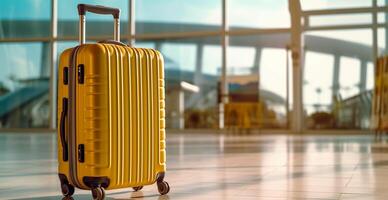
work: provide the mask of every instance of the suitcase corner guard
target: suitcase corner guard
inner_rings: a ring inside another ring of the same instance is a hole
[[[71,185],[68,180],[66,176],[66,175],[60,173],[58,174],[60,181],[61,185],[61,189],[62,193],[65,197],[68,197],[73,195],[75,190],[74,186]]]

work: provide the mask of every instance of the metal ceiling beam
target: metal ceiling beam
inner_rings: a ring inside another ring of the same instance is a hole
[[[378,6],[374,7],[368,7],[352,8],[334,9],[316,10],[312,10],[304,11],[302,12],[302,16],[323,15],[328,15],[347,14],[357,14],[364,13],[383,12],[387,12],[388,8],[387,6],[381,7],[376,7]]]

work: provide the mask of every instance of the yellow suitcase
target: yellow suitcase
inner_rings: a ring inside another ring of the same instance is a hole
[[[381,130],[385,132],[386,131],[388,130],[388,57],[383,57],[382,60],[383,64],[382,83],[382,87],[381,104]]]
[[[381,106],[383,90],[383,82],[384,66],[383,59],[380,58],[376,60],[375,64],[376,68],[374,76],[374,86],[373,97],[372,108],[371,125],[371,129],[375,130],[376,133],[380,131],[381,127],[381,110],[382,106]]]
[[[165,135],[164,70],[162,54],[152,49],[131,48],[119,42],[119,9],[81,4],[77,6],[80,16],[80,45],[64,51],[60,57],[58,73],[58,147],[59,177],[63,195],[69,197],[74,193],[74,187],[92,190],[93,199],[104,199],[105,195],[104,189],[111,189],[131,187],[136,191],[141,189],[145,185],[157,183],[159,193],[163,195],[169,193],[169,185],[164,180],[166,168]],[[115,20],[115,40],[91,44],[85,44],[85,11],[103,14],[112,14]]]

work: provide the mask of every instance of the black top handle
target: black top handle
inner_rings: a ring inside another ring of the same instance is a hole
[[[80,4],[79,3],[77,7],[78,9],[78,13],[80,18],[79,27],[79,41],[80,45],[85,44],[86,39],[85,38],[86,33],[84,32],[86,31],[85,27],[86,19],[85,21],[86,12],[90,12],[98,14],[110,14],[113,16],[114,20],[114,40],[118,42],[120,41],[120,13],[120,9],[118,8],[107,7],[98,5]]]
[[[120,9],[116,8],[108,7],[97,5],[82,4],[78,4],[78,7],[77,5],[79,15],[84,15],[87,13],[85,12],[90,12],[98,14],[111,14],[115,19],[119,19],[120,15]]]

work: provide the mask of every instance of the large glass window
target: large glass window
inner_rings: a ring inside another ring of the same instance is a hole
[[[0,73],[0,128],[33,128],[37,127],[48,128],[50,115],[49,108],[49,84],[50,60],[49,56],[51,51],[49,43],[0,43],[0,60],[2,60],[2,73]]]
[[[356,25],[365,24],[372,24],[372,15],[368,13],[367,14],[363,13],[365,14],[343,14],[331,15],[311,16],[309,19],[310,26],[327,26],[332,25],[330,26],[337,25],[347,25],[358,24]]]
[[[379,28],[378,31],[378,52],[379,50],[378,55],[381,56],[386,55],[388,52],[388,42],[387,37],[388,33],[387,28]]]
[[[46,37],[50,36],[50,30],[51,0],[26,0],[22,1],[8,0],[2,0],[0,8],[0,38],[17,38],[40,37]]]
[[[368,62],[367,67],[367,71],[366,78],[367,76],[366,85],[366,89],[369,91],[373,91],[375,78],[375,74],[374,74],[375,72],[373,62]]]
[[[388,2],[387,0],[377,0],[377,5],[380,6],[386,6]]]
[[[196,38],[173,40],[155,40],[137,41],[136,44],[137,47],[155,48],[163,54],[165,63],[166,95],[166,122],[167,128],[214,128],[218,126],[218,117],[217,86],[221,64],[221,50],[219,37],[207,37],[203,38]],[[199,91],[188,89],[185,85],[190,84],[199,88]]]
[[[308,116],[315,112],[324,111],[330,110],[330,106],[332,102],[333,77],[334,59],[333,55],[310,51],[307,51],[305,55],[304,86],[304,98],[305,110]]]
[[[378,13],[378,21],[379,23],[383,23],[384,25],[383,27],[378,29],[378,42],[379,52],[379,56],[384,55],[386,55],[388,52],[388,12],[386,9],[385,12]],[[382,6],[387,6],[388,0],[382,0],[378,2],[381,2]]]
[[[228,49],[228,53],[227,57],[230,59],[227,59],[228,63],[227,73],[231,75],[249,75],[257,72],[259,64],[260,63],[255,63],[257,62],[261,62],[257,60],[255,61],[255,59],[256,51],[260,51],[259,54],[261,53],[261,49],[256,49],[255,47],[243,46],[233,46],[231,45]],[[253,70],[253,68],[256,68],[256,71]]]
[[[365,45],[366,49],[366,50],[370,50],[366,48],[371,48],[372,44],[372,30],[370,29],[352,29],[350,30],[334,30],[314,31],[310,31],[305,33],[306,46],[309,46],[306,48],[313,48],[318,45],[310,45],[307,43],[313,43],[314,41],[318,41],[322,38],[323,39],[327,41],[325,42],[349,42],[353,44],[354,45]],[[332,43],[328,43],[327,45],[334,46],[341,46]],[[364,52],[368,54],[370,60],[371,58],[371,52]]]
[[[360,63],[361,64],[359,59],[348,57],[341,57],[340,64],[340,71],[339,75],[340,75],[339,81],[340,87],[339,93],[341,96],[341,98],[346,99],[354,96],[359,94],[361,89],[360,88],[360,66],[361,68]],[[350,73],[353,75],[349,76],[349,74]]]
[[[222,12],[220,0],[187,0],[183,1],[179,0],[160,0],[156,1],[152,0],[143,0],[141,1],[136,1],[136,33],[140,34],[145,33],[158,33],[169,32],[173,33],[180,32],[204,31],[215,30],[219,30],[221,23]]]
[[[287,127],[289,104],[287,92],[287,55],[286,48],[289,38],[289,34],[273,34],[271,35],[237,36],[230,37],[230,45],[228,49],[227,77],[229,93],[229,104],[226,111],[228,126],[259,128],[285,128]],[[230,120],[234,117],[236,118],[235,122]],[[277,41],[272,43],[266,41]]]
[[[307,117],[306,124],[307,128],[346,128],[351,129],[368,128],[369,123],[371,104],[365,99],[370,99],[372,91],[370,90],[373,84],[372,31],[369,29],[362,29],[358,30],[342,30],[309,32],[305,34],[305,49],[307,50],[305,58],[304,79],[304,109]]]
[[[372,5],[372,0],[334,0],[336,1],[330,0],[300,0],[301,4],[303,10],[311,10],[330,9],[342,8],[367,7],[371,7]]]
[[[220,83],[222,67],[222,11],[223,0],[142,0],[135,3],[135,12],[136,46],[159,49],[165,57],[168,99],[167,124],[169,128],[212,128],[218,126],[218,104],[221,98]],[[3,68],[0,78],[0,127],[16,128],[35,127],[48,127],[48,117],[55,109],[55,100],[48,96],[50,86],[55,93],[55,84],[49,86],[51,70],[55,73],[56,66],[49,66],[52,61],[59,60],[51,56],[53,43],[57,48],[57,57],[64,49],[78,45],[78,15],[76,7],[78,3],[96,4],[121,8],[121,33],[123,43],[129,40],[128,25],[130,0],[95,0],[57,1],[57,10],[52,14],[51,0],[3,0],[0,9],[0,51]],[[308,18],[308,30],[319,29],[330,26],[330,30],[304,32],[304,67],[303,96],[307,128],[368,128],[368,115],[370,104],[362,99],[370,98],[373,81],[374,66],[372,41],[373,41],[372,27],[360,29],[334,30],[335,26],[364,24],[372,25],[372,13],[346,13],[348,14],[313,15]],[[260,116],[251,116],[267,120],[260,123],[259,128],[281,128],[288,127],[288,116],[292,109],[291,83],[292,68],[287,69],[287,58],[286,47],[290,44],[289,33],[283,31],[291,26],[288,0],[228,0],[226,17],[230,29],[226,34],[229,38],[226,59],[227,78],[230,100],[239,102],[254,99],[260,103]],[[91,41],[113,38],[113,21],[111,16],[101,16],[88,12],[86,26],[87,39]],[[373,2],[368,0],[301,0],[302,11],[333,9],[371,7]],[[387,20],[386,12],[378,12],[378,56],[387,54],[387,26],[382,26]],[[274,34],[244,35],[240,30],[255,29],[280,31]],[[51,16],[58,16],[58,38],[52,38]],[[199,91],[187,89],[188,84],[198,86]],[[377,0],[378,6],[386,6],[387,0]],[[50,99],[54,102],[51,112],[48,112]],[[243,79],[248,80],[249,84],[239,82]],[[291,57],[288,64],[292,65]]]
[[[229,6],[229,24],[231,29],[248,28],[279,28],[290,27],[290,17],[288,9],[288,0],[275,0],[277,1],[269,0],[259,0],[261,1],[253,0],[228,0]]]

